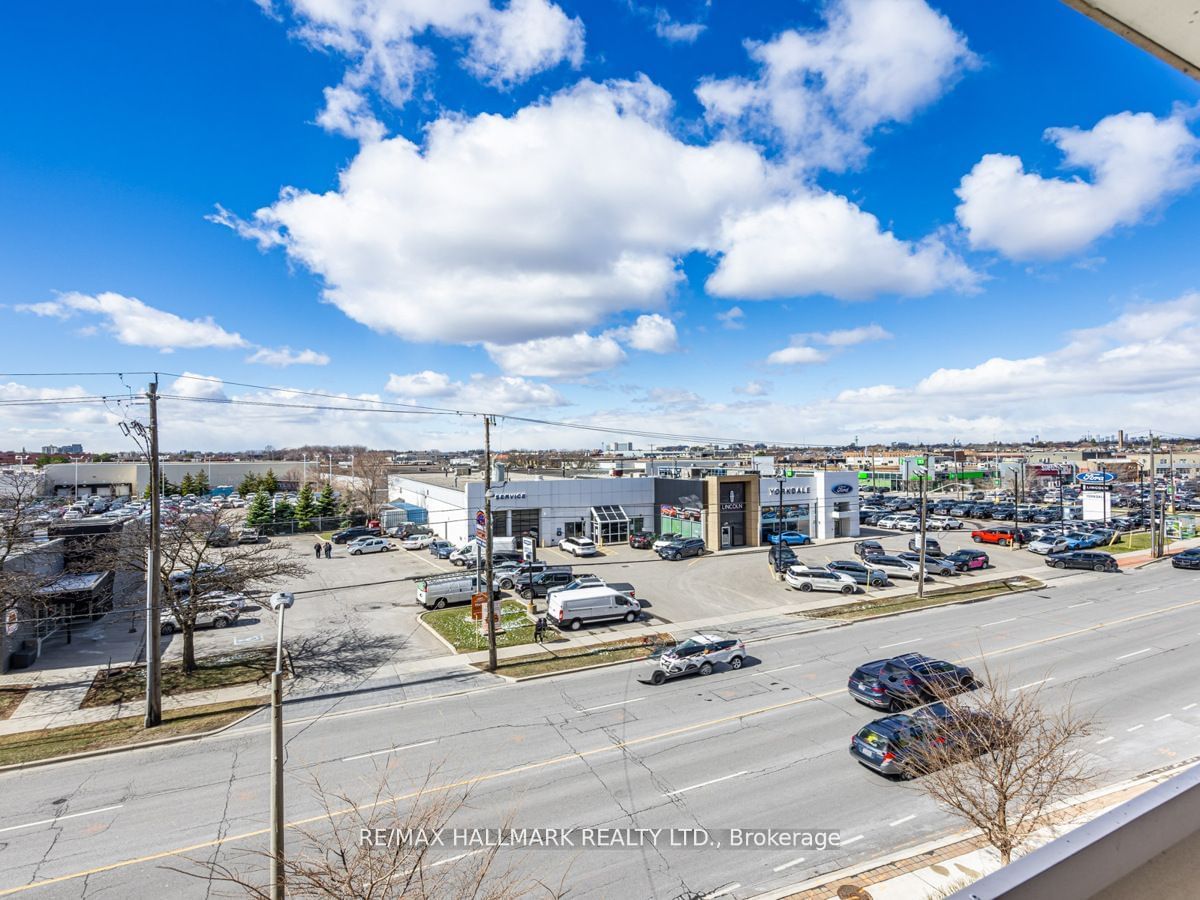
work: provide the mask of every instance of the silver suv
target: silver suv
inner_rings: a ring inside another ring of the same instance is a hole
[[[644,683],[659,685],[669,679],[693,674],[710,675],[717,664],[726,664],[732,669],[741,669],[745,658],[745,646],[742,640],[708,633],[695,635],[675,646],[653,654],[637,675],[638,680]]]

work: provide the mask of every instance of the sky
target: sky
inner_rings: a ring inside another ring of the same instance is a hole
[[[479,411],[495,414],[497,448],[583,448],[628,438],[641,448],[687,438],[798,444],[1056,439],[1117,431],[1200,435],[1200,189],[1200,85],[1059,3],[898,0],[674,0],[213,0],[196,4],[63,2],[10,8],[0,36],[0,71],[11,86],[0,144],[0,324],[6,336],[0,387],[0,450],[80,441],[90,450],[134,449],[118,425],[146,414],[135,398],[158,372],[163,447],[232,450],[331,443],[419,449],[481,446]]]

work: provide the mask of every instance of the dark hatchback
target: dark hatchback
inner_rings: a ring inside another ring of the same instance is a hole
[[[655,533],[650,531],[638,531],[629,535],[629,547],[637,549],[651,549],[656,537]]]
[[[1119,567],[1116,559],[1111,554],[1090,550],[1081,550],[1048,554],[1045,559],[1046,565],[1059,569],[1074,568],[1098,571],[1117,572]]]
[[[877,709],[895,710],[924,703],[972,688],[976,682],[970,668],[912,653],[889,659],[877,660],[860,665],[850,676],[847,687],[852,699]]]
[[[958,571],[965,571],[971,569],[984,569],[990,565],[990,559],[987,553],[983,551],[967,549],[960,549],[947,554],[943,559],[947,562],[953,563]]]
[[[1192,548],[1183,551],[1172,557],[1172,566],[1175,568],[1188,569],[1200,569],[1200,548]]]

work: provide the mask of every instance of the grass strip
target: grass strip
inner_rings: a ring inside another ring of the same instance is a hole
[[[28,684],[17,684],[0,687],[0,720],[8,719],[16,710],[32,686]]]
[[[499,661],[497,672],[510,677],[518,677],[563,671],[614,662],[646,658],[657,645],[674,643],[672,637],[664,632],[651,637],[643,637],[614,641],[585,648],[557,652],[549,649],[546,654],[517,657]],[[476,668],[486,669],[486,663],[475,663]]]
[[[167,696],[202,690],[209,690],[251,683],[267,682],[275,666],[274,650],[252,650],[201,658],[197,661],[200,668],[190,675],[185,675],[180,662],[165,663],[161,669],[162,693]],[[145,698],[145,665],[101,669],[97,672],[80,708],[91,708],[120,703],[133,703]]]
[[[1094,549],[1110,553],[1117,554],[1150,549],[1150,540],[1151,536],[1149,532],[1139,532],[1130,534],[1124,534],[1112,543],[1098,546]]]
[[[1020,576],[1015,578],[988,582],[970,587],[945,589],[935,592],[928,592],[924,598],[919,598],[914,595],[903,595],[898,597],[884,598],[791,614],[807,618],[832,618],[851,620],[887,613],[907,611],[972,600],[979,600],[1001,595],[1044,587],[1043,583],[1036,579]]]
[[[481,631],[482,620],[472,620],[470,607],[459,606],[422,613],[423,621],[454,647],[457,652],[468,652],[487,649],[486,631]],[[503,601],[501,605],[501,622],[504,630],[497,633],[497,647],[506,647],[534,643],[534,621],[529,618],[524,604],[513,601]],[[546,631],[547,643],[565,640],[551,631]]]
[[[150,730],[144,727],[142,714],[92,723],[87,723],[0,736],[0,766],[46,759],[93,750],[135,745],[165,738],[201,733],[221,727],[261,707],[261,703],[250,700],[238,700],[162,712],[162,724]]]

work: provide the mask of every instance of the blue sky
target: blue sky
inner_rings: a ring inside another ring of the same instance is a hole
[[[69,4],[13,10],[0,39],[0,64],[12,85],[0,155],[0,310],[9,372],[166,371],[282,388],[679,433],[797,442],[1016,438],[1130,430],[1200,433],[1197,405],[1177,403],[1200,383],[1200,278],[1197,114],[1200,86],[1058,3],[879,0],[822,3],[488,0],[216,0],[201,4]],[[475,444],[472,421],[307,411],[302,414],[174,401],[164,409],[165,444],[217,449],[332,441],[407,447]],[[111,407],[12,407],[0,418],[0,444],[16,447],[79,439],[97,449],[123,446]],[[116,377],[4,377],[6,400],[121,391]],[[509,446],[593,446],[600,435],[506,421],[501,432]],[[207,381],[163,379],[173,394],[286,402],[290,394]]]

